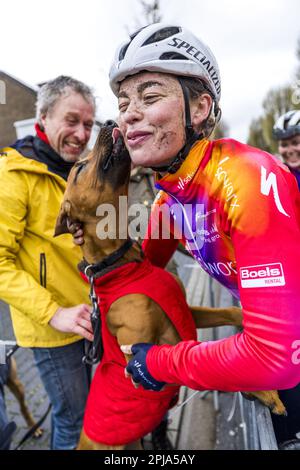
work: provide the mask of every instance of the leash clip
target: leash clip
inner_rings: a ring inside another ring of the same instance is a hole
[[[85,340],[85,354],[82,359],[82,363],[91,365],[95,364],[101,360],[103,355],[104,350],[103,350],[101,314],[100,309],[98,303],[98,298],[95,292],[94,285],[94,275],[88,276],[87,271],[91,266],[90,264],[85,268],[84,273],[88,279],[90,286],[90,291],[89,296],[92,306],[92,311],[90,316],[94,337],[94,341]]]
[[[87,270],[91,268],[94,265],[90,264],[86,266],[84,270],[84,275],[88,278],[89,282],[90,284],[92,279],[92,283],[93,281],[93,276],[89,276],[89,273],[88,275]]]
[[[92,312],[91,317],[95,318],[95,315],[98,314],[98,309],[99,311],[98,305],[98,301],[97,296],[95,292],[94,285],[94,277],[93,275],[89,276],[87,272],[88,269],[92,267],[91,263],[90,265],[89,265],[85,268],[84,273],[87,278],[90,285],[90,291],[89,296],[92,306]]]

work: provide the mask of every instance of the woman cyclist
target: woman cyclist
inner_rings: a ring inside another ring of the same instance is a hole
[[[156,187],[161,191],[156,199],[149,227],[149,234],[143,245],[146,254],[154,264],[164,267],[181,239],[187,249],[205,270],[240,299],[244,314],[243,331],[229,338],[207,342],[191,341],[179,343],[175,346],[142,344],[122,346],[123,352],[134,354],[126,369],[136,386],[158,390],[166,384],[176,383],[198,390],[249,391],[291,388],[300,382],[300,326],[299,319],[300,297],[297,274],[300,265],[299,222],[299,192],[294,178],[286,167],[269,154],[230,139],[207,140],[220,117],[221,80],[216,59],[204,42],[183,27],[156,23],[140,30],[118,48],[110,72],[110,85],[119,102],[119,126],[134,164],[152,168],[157,171]],[[165,240],[158,225],[168,211],[171,218],[172,237]],[[82,243],[82,231],[76,231],[77,243]],[[150,237],[154,232],[161,237]]]

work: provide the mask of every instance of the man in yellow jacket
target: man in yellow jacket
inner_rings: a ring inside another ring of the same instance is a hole
[[[86,85],[70,77],[60,76],[41,87],[38,94],[36,136],[28,136],[9,147],[1,149],[0,170],[0,298],[10,305],[14,331],[19,346],[32,348],[36,364],[52,405],[52,449],[71,449],[75,447],[79,436],[90,377],[90,369],[81,363],[84,352],[84,338],[91,340],[93,336],[90,320],[90,306],[86,304],[88,300],[88,290],[77,271],[77,264],[81,258],[80,248],[74,246],[70,235],[53,238],[54,229],[69,172],[84,150],[89,139],[95,115],[95,101],[91,91]]]

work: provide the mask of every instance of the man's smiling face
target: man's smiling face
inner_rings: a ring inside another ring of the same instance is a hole
[[[76,162],[84,150],[89,140],[94,120],[94,116],[95,110],[93,104],[85,99],[81,94],[75,92],[70,89],[56,102],[52,109],[49,110],[46,115],[42,116],[41,120],[48,139],[51,146],[65,161],[72,162]]]

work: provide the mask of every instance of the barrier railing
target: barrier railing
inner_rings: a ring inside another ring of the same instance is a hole
[[[255,402],[245,400],[239,392],[233,395],[233,402],[231,412],[229,418],[234,419],[234,414],[238,412],[240,421],[239,426],[242,430],[243,442],[243,446],[244,450],[278,450],[278,447],[274,432],[272,421],[269,409],[256,400]],[[212,306],[221,307],[232,305],[239,306],[235,298],[230,295],[228,291],[218,285],[209,277],[208,288]],[[236,333],[235,327],[222,327],[213,330],[213,339],[220,339],[225,336],[229,336]]]
[[[245,400],[240,393],[236,393],[232,394],[232,402],[230,410],[222,410],[223,403],[222,396],[216,391],[208,392],[201,392],[194,400],[203,399],[210,393],[212,393],[214,409],[222,413],[222,418],[235,425],[242,432],[242,439],[239,439],[242,449],[249,450],[274,450],[278,449],[273,427],[270,411],[256,400],[256,402]],[[185,284],[187,292],[187,298],[190,305],[205,305],[215,307],[224,307],[234,305],[239,306],[239,303],[232,296],[229,292],[202,270],[198,264],[178,253],[175,258],[178,264],[178,268],[179,274]],[[236,328],[232,327],[218,327],[211,330],[211,340],[217,340],[232,335],[236,333]],[[219,436],[219,440],[223,437]]]

